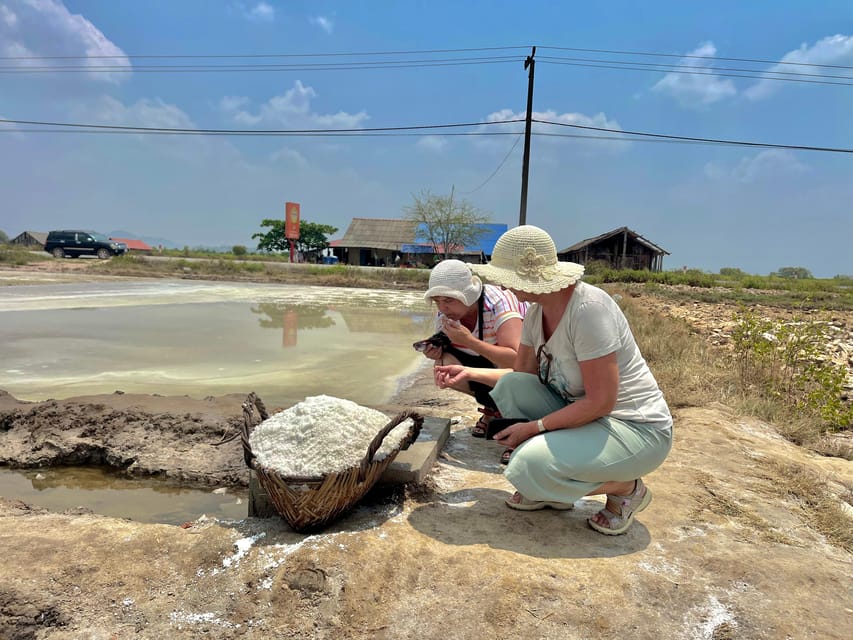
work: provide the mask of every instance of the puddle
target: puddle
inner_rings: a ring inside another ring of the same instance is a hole
[[[112,392],[188,395],[197,398],[255,391],[269,404],[289,406],[311,395],[331,394],[366,405],[384,404],[410,372],[423,364],[424,358],[410,347],[412,342],[433,333],[433,315],[420,293],[293,286],[267,286],[165,281],[10,287],[0,299],[0,388],[21,400],[31,401]]]
[[[101,515],[130,519],[137,522],[179,525],[196,519],[203,514],[223,520],[238,520],[248,517],[248,490],[228,489],[226,493],[213,493],[213,489],[205,490],[181,488],[165,480],[149,479],[131,479],[104,469],[88,467],[53,467],[44,469],[14,470],[0,468],[0,495],[19,499],[26,503],[58,512],[82,507]]]

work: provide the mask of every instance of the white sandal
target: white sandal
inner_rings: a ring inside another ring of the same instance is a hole
[[[647,508],[652,499],[651,491],[646,487],[641,479],[636,479],[635,484],[635,489],[629,496],[607,495],[608,501],[619,503],[621,513],[617,514],[605,508],[597,513],[607,519],[607,526],[596,523],[592,518],[588,519],[589,526],[595,530],[605,535],[619,535],[625,533],[630,527],[633,522],[635,514],[640,512]]]
[[[570,510],[574,508],[574,503],[567,503],[551,501],[535,501],[526,498],[516,491],[510,498],[505,499],[505,502],[509,508],[524,511],[530,511],[539,510],[547,508],[551,508],[557,510]],[[517,496],[519,501],[512,501]]]

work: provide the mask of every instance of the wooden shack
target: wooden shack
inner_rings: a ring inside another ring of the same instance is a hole
[[[585,265],[595,262],[604,262],[614,269],[624,269],[647,270],[658,272],[663,270],[663,257],[671,254],[645,238],[636,232],[626,227],[621,227],[604,234],[584,240],[558,252],[558,259]]]
[[[43,248],[45,244],[47,236],[47,232],[25,231],[10,240],[11,244],[19,246],[29,247],[33,249]]]

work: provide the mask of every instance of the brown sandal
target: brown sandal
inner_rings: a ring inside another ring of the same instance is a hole
[[[510,448],[506,448],[502,453],[500,459],[501,464],[507,465],[510,460],[512,454],[514,449]]]
[[[483,438],[486,436],[489,422],[494,418],[500,418],[502,417],[499,411],[486,407],[482,407],[477,410],[483,414],[477,422],[472,428],[471,433],[472,437]]]

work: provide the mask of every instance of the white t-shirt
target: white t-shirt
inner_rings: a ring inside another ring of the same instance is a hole
[[[519,301],[513,293],[496,286],[486,284],[483,288],[483,333],[482,340],[489,344],[497,344],[497,332],[500,326],[509,319],[516,318],[523,319],[528,305]],[[436,331],[441,331],[445,316],[438,312],[436,319]],[[476,351],[454,344],[453,346],[465,353],[472,355],[479,355]],[[479,317],[471,333],[479,339]]]
[[[619,382],[616,404],[609,415],[616,418],[641,422],[662,423],[656,426],[667,429],[671,424],[671,415],[660,388],[639,350],[624,314],[611,296],[601,289],[583,282],[579,282],[557,327],[549,340],[544,341],[541,306],[532,304],[523,323],[521,343],[531,347],[539,356],[540,374],[545,375],[546,367],[549,385],[568,402],[582,397],[585,393],[579,362],[595,359],[615,352],[618,364]],[[547,354],[552,355],[549,367]],[[543,352],[538,351],[544,342]]]

